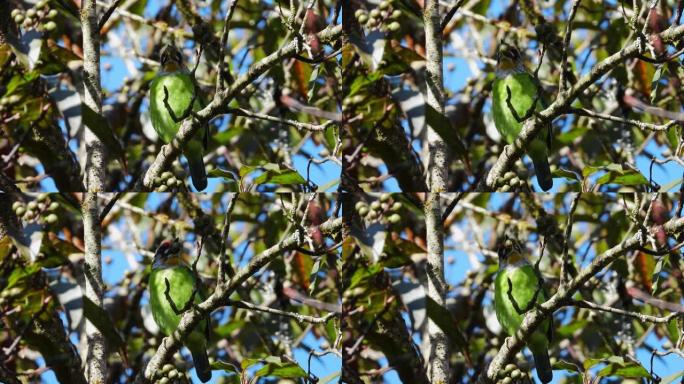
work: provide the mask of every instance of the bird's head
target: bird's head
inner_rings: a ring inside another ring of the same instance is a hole
[[[515,72],[521,70],[523,64],[522,55],[518,48],[510,44],[503,42],[499,45],[496,56],[497,60],[497,64],[496,69],[498,73],[502,73],[506,74],[511,72]]]
[[[517,240],[511,237],[505,236],[504,240],[503,240],[498,249],[499,268],[502,269],[510,265],[515,265],[526,262],[524,254],[525,250],[523,245]]]
[[[154,258],[153,269],[159,269],[181,264],[181,252],[182,247],[180,242],[176,239],[172,240],[167,239],[163,240],[156,250]]]
[[[183,68],[183,57],[181,52],[174,44],[170,43],[163,46],[161,51],[160,60],[163,71],[168,72],[174,72],[179,70]]]

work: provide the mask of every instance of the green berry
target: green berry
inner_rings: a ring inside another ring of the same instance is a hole
[[[35,17],[36,15],[36,10],[34,8],[30,8],[32,9],[27,10],[26,15],[26,17],[31,18]]]
[[[370,12],[370,16],[372,19],[376,19],[379,18],[381,14],[380,10],[376,9],[374,9]]]
[[[56,17],[58,13],[59,12],[55,9],[51,9],[48,13],[46,17],[49,19],[52,19]]]
[[[391,194],[387,193],[383,193],[382,195],[381,193],[380,200],[382,202],[388,202],[391,198]]]
[[[45,221],[49,224],[54,224],[58,221],[58,217],[57,215],[53,213],[54,214],[49,214],[45,219]]]
[[[386,0],[384,1],[382,1],[379,5],[379,9],[384,10],[388,9],[390,6],[390,2]]]
[[[21,11],[20,9],[13,9],[10,14],[12,18],[16,18],[15,17],[22,12]]]
[[[517,379],[521,377],[522,376],[522,372],[521,371],[516,369],[512,371],[510,377],[513,379]]]
[[[23,205],[22,202],[18,201],[15,201],[12,205],[12,210],[16,211],[17,209]]]
[[[169,187],[173,187],[177,185],[178,181],[174,178],[170,178],[166,181],[166,185]]]
[[[514,381],[509,377],[507,377],[502,380],[502,384],[510,384]]]
[[[388,27],[389,30],[393,32],[396,32],[400,30],[401,26],[399,22],[395,21],[391,23],[390,23]]]
[[[162,173],[160,177],[161,177],[161,180],[166,180],[172,177],[174,175],[171,172],[167,171],[166,171]]]
[[[401,221],[401,217],[400,215],[395,213],[396,214],[392,214],[388,219],[389,222],[393,224],[396,224],[400,222]]]
[[[401,10],[394,10],[390,16],[393,19],[397,19],[401,17],[402,15],[402,14]]]
[[[355,17],[358,18],[362,15],[364,15],[366,13],[363,9],[359,9],[355,11]]]
[[[59,204],[56,202],[51,202],[47,209],[49,211],[54,211],[58,209],[59,208]]]
[[[16,216],[22,216],[26,213],[26,209],[22,206],[21,206],[15,209]]]
[[[359,209],[358,210],[359,215],[363,217],[365,217],[369,212],[368,208],[365,206],[364,206]]]
[[[52,31],[56,29],[57,25],[54,21],[49,21],[44,25],[44,29],[47,31]]]
[[[165,364],[162,368],[162,372],[165,373],[167,373],[174,369],[174,366],[171,364]]]
[[[161,185],[157,188],[157,192],[166,192],[168,189],[167,185]]]
[[[504,369],[505,372],[509,373],[516,369],[518,367],[514,364],[510,363],[511,364],[507,364]]]
[[[27,204],[28,211],[29,210],[36,210],[38,206],[37,202],[36,201],[32,201]]]
[[[499,191],[502,192],[510,192],[511,188],[509,185],[505,185],[501,187]]]
[[[18,14],[13,17],[15,22],[15,23],[19,24],[23,22],[21,21],[24,21],[25,17],[23,14]]]
[[[365,14],[361,14],[357,19],[360,24],[365,24],[368,20],[368,16]]]
[[[358,201],[355,205],[355,210],[359,211],[361,208],[366,206],[366,203],[362,201]]]
[[[373,201],[370,206],[371,209],[375,211],[377,211],[381,209],[381,205],[380,201]]]
[[[515,173],[511,171],[509,171],[504,174],[504,180],[510,180],[514,178],[515,177]]]

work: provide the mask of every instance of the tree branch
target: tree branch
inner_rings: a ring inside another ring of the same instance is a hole
[[[676,125],[678,122],[673,120],[665,124],[660,125],[623,118],[617,116],[599,113],[582,108],[573,108],[569,110],[570,113],[595,118],[616,122],[631,125],[645,130],[658,131],[664,131]]]
[[[426,103],[438,113],[444,115],[443,55],[439,5],[438,0],[426,0],[423,15],[425,30],[426,69],[425,73],[426,89]],[[428,190],[432,192],[443,192],[447,190],[448,168],[448,149],[442,137],[437,133],[436,129],[428,124],[426,142],[427,140],[427,182]]]
[[[83,0],[80,16],[81,20],[83,40],[83,66],[84,104],[99,116],[102,112],[102,97],[100,73],[100,45],[97,12],[97,7],[94,0]],[[84,120],[85,131],[84,136],[86,151],[86,157],[84,173],[84,183],[87,191],[94,192],[103,191],[105,187],[105,177],[106,161],[104,145],[95,133],[95,130],[87,125],[93,121]]]
[[[577,301],[571,301],[571,305],[584,308],[598,310],[623,315],[637,319],[643,322],[662,323],[666,323],[678,316],[684,317],[684,313],[678,312],[673,312],[666,316],[660,317],[633,312],[594,303],[584,300]]]
[[[318,317],[303,315],[296,313],[284,311],[243,301],[227,300],[226,305],[247,309],[259,311],[277,315],[292,318],[300,322],[305,322],[313,324],[324,324],[338,314],[334,312],[331,312],[322,317]]]
[[[444,273],[444,227],[442,223],[440,197],[439,193],[427,193],[424,207],[426,231],[427,251],[426,275],[427,285],[426,290],[428,298],[433,300],[439,306],[446,307],[446,285]],[[428,312],[427,336],[429,344],[427,360],[428,364],[428,376],[431,383],[449,383],[449,341],[444,331],[433,320]]]
[[[82,204],[82,212],[84,231],[85,255],[84,270],[85,290],[83,294],[98,307],[103,308],[103,288],[101,256],[101,229],[98,211],[97,193],[87,192],[84,196]],[[107,374],[105,342],[104,334],[86,318],[85,330],[86,344],[86,368],[85,372],[86,380],[90,383],[104,384]]]

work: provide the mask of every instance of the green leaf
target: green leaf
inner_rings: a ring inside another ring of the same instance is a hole
[[[651,378],[651,376],[647,370],[639,363],[631,360],[627,360],[620,356],[613,356],[603,359],[587,359],[584,363],[584,369],[586,370],[598,364],[605,363],[606,367],[602,368],[597,374],[598,377],[616,376],[626,378]]]
[[[600,171],[606,171],[607,173],[603,175],[596,181],[596,185],[610,184],[631,185],[649,185],[648,179],[638,171],[618,164],[609,164],[604,166],[586,166],[582,172],[585,178]]]
[[[279,165],[270,163],[263,166],[264,173],[258,176],[254,181],[254,185],[265,184],[277,184],[282,185],[305,184],[306,180],[295,170],[287,168],[281,168]]]
[[[552,176],[555,178],[565,178],[565,179],[581,181],[581,178],[574,172],[560,168],[558,168],[552,172]]]
[[[432,299],[426,295],[426,307],[427,315],[438,327],[444,331],[453,345],[459,348],[464,354],[469,361],[469,356],[468,343],[465,337],[458,327],[455,319],[453,318],[451,313],[444,307],[438,304]]]
[[[125,347],[125,343],[122,337],[112,322],[112,317],[103,309],[99,307],[84,295],[82,298],[84,306],[84,316],[97,328],[102,332],[106,339],[109,347],[113,350],[119,350]]]
[[[609,170],[607,174],[604,175],[599,178],[596,183],[597,185],[608,184],[633,185],[648,185],[649,183],[648,179],[638,171],[628,168],[618,170]]]
[[[219,361],[215,361],[210,364],[212,369],[217,370],[222,370],[225,372],[235,374],[240,374],[240,369],[233,364],[231,363],[218,360]]]
[[[426,103],[425,105],[426,113],[426,124],[430,127],[442,138],[449,147],[450,151],[456,153],[464,162],[467,169],[470,169],[470,165],[465,146],[461,140],[456,129],[451,124],[450,120],[443,114],[439,112]]]
[[[217,167],[212,169],[207,173],[207,177],[212,178],[220,178],[224,181],[227,186],[227,191],[232,192],[238,192],[238,187],[239,177],[229,170],[225,170]]]
[[[276,356],[270,356],[262,360],[265,365],[255,373],[255,377],[263,377],[267,376],[271,377],[288,378],[299,378],[306,377],[307,375],[306,371],[297,364],[291,361],[286,360]]]
[[[107,150],[117,158],[125,168],[127,166],[123,148],[120,142],[109,125],[109,121],[86,105],[82,104],[81,106],[83,123],[89,129],[102,141]]]
[[[552,368],[554,369],[552,370],[565,370],[577,372],[582,372],[580,368],[578,366],[573,363],[562,360],[560,360],[553,364]]]

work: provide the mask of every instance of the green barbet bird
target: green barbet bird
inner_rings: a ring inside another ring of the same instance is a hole
[[[183,117],[194,98],[193,112],[200,109],[200,97],[195,96],[195,84],[190,72],[184,67],[181,52],[172,44],[168,44],[161,51],[161,71],[152,81],[150,87],[150,109],[152,124],[159,137],[166,143],[170,143],[176,135],[180,126],[180,121],[175,121],[164,101],[166,96],[165,87],[168,92],[168,105],[177,119]],[[207,185],[207,177],[203,161],[203,142],[196,134],[183,148],[183,154],[187,159],[193,184],[197,191],[203,191]]]
[[[182,309],[190,300],[198,282],[189,267],[182,262],[180,255],[181,247],[179,243],[168,240],[164,240],[157,249],[149,280],[150,305],[154,320],[165,335],[171,335],[177,328],[182,315],[175,312],[173,306],[178,310]],[[197,375],[202,382],[208,382],[211,378],[212,374],[207,355],[207,346],[208,324],[206,319],[200,322],[192,331],[185,341],[185,346],[190,350]],[[194,298],[195,304],[200,302],[205,298],[199,289]],[[169,283],[169,290],[168,294],[174,305],[169,301],[166,295],[166,279]]]
[[[547,300],[547,294],[541,287],[539,279],[533,266],[529,264],[524,255],[525,251],[521,244],[510,238],[505,240],[503,246],[499,248],[499,270],[495,282],[495,300],[494,305],[497,318],[503,329],[509,335],[513,335],[520,327],[525,313],[518,313],[532,307],[531,303],[538,289],[536,303],[542,303]],[[543,321],[527,340],[527,345],[532,353],[537,371],[537,375],[544,384],[551,381],[553,376],[548,353],[552,329],[552,323],[548,319]],[[509,289],[509,279],[511,284]]]
[[[535,101],[539,88],[534,77],[529,73],[525,69],[520,52],[513,46],[503,43],[497,53],[496,79],[493,83],[492,96],[492,104],[493,118],[496,128],[505,141],[512,145],[522,130],[523,122],[517,120],[523,118],[532,107]],[[545,192],[553,187],[553,181],[548,162],[547,143],[543,140],[549,135],[548,128],[544,128],[536,139],[532,141],[525,150],[532,160],[539,185]],[[507,103],[508,95],[508,88],[511,94],[510,104],[515,110],[515,115]],[[539,111],[542,107],[541,100],[536,103],[535,109]]]

